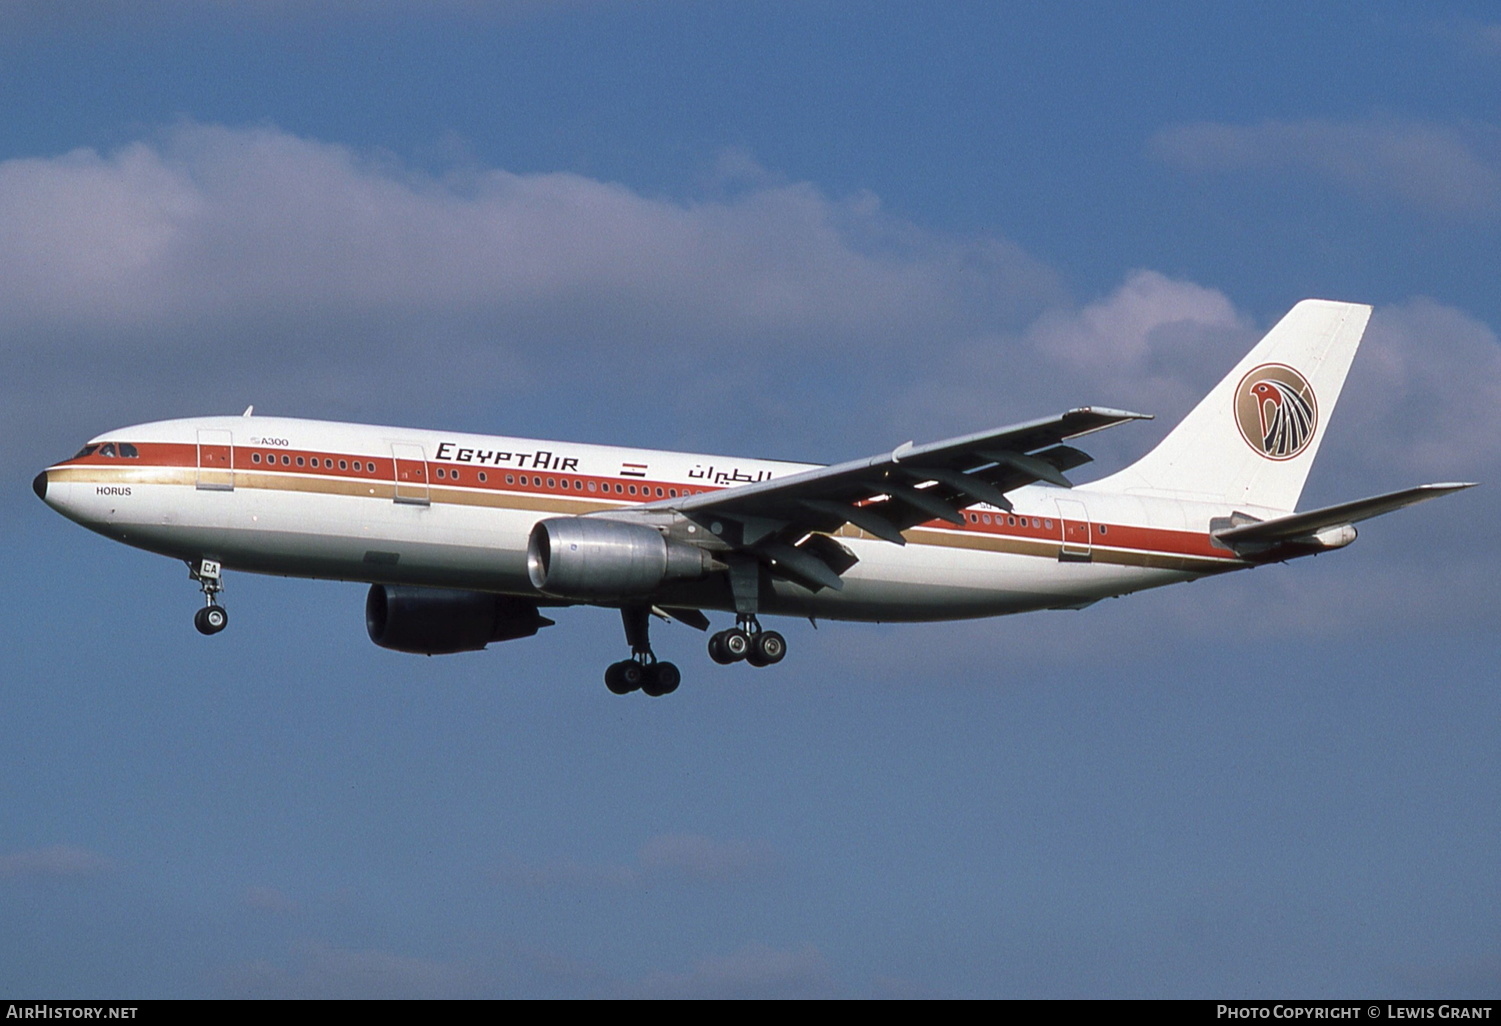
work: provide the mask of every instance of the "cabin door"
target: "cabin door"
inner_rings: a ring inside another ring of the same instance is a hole
[[[232,435],[230,431],[202,429],[197,432],[197,475],[196,486],[198,490],[229,491],[234,490]]]
[[[420,445],[409,443],[392,443],[392,449],[395,478],[395,503],[425,506],[430,505],[429,486],[424,448]]]
[[[1059,498],[1056,502],[1060,517],[1061,543],[1059,558],[1060,562],[1088,562],[1092,560],[1091,537],[1092,526],[1085,506],[1077,500]]]

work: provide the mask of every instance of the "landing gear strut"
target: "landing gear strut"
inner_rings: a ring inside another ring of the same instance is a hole
[[[740,558],[729,561],[729,580],[736,610],[736,627],[713,634],[708,643],[709,656],[717,663],[728,664],[744,660],[756,668],[780,663],[786,654],[786,641],[779,632],[762,630],[757,618],[761,588],[762,569],[752,560]]]
[[[677,667],[669,662],[659,662],[652,651],[649,639],[649,607],[641,606],[622,607],[621,613],[627,641],[632,650],[632,658],[610,665],[605,674],[606,687],[614,694],[623,695],[638,690],[652,697],[660,697],[675,691],[680,684],[681,675]]]
[[[198,581],[206,604],[194,615],[194,625],[199,632],[205,635],[216,635],[227,626],[228,616],[224,607],[218,604],[217,599],[223,590],[221,567],[219,562],[207,559],[189,563],[190,578]]]
[[[716,633],[708,641],[708,651],[712,660],[723,665],[743,660],[756,667],[770,666],[779,662],[786,656],[786,641],[780,633],[761,629],[755,614],[738,614],[736,627]]]

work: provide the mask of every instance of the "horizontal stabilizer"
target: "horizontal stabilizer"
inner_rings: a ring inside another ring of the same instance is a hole
[[[1419,486],[1399,491],[1278,518],[1235,526],[1213,533],[1216,539],[1236,549],[1265,546],[1306,539],[1323,530],[1350,525],[1424,501],[1471,487],[1475,483],[1438,483]]]

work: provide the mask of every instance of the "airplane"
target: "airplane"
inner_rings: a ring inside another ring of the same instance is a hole
[[[610,692],[661,696],[678,689],[682,673],[653,653],[648,630],[653,615],[709,630],[706,610],[733,614],[735,625],[708,637],[713,662],[770,666],[785,658],[786,639],[758,622],[760,614],[858,621],[934,621],[1091,606],[1100,599],[1342,548],[1355,540],[1357,522],[1472,486],[1469,482],[1428,484],[1301,513],[1296,505],[1372,310],[1366,305],[1309,299],[1298,303],[1154,449],[1117,473],[1075,487],[1064,474],[1092,460],[1069,442],[1146,415],[1096,406],[928,444],[904,443],[885,453],[829,466],[262,416],[253,413],[155,422],[106,432],[34,478],[35,494],[63,515],[108,538],[186,562],[205,599],[194,624],[206,636],[225,629],[224,570],[367,582],[366,626],[374,644],[427,655],[485,649],[487,644],[528,637],[555,622],[542,612],[579,604],[619,608],[631,654],[604,673]]]

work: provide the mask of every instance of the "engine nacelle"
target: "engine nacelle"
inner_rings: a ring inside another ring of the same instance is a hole
[[[1324,549],[1336,549],[1344,547],[1355,541],[1358,536],[1357,530],[1351,523],[1322,529],[1312,536],[1314,542]]]
[[[706,550],[670,540],[648,525],[588,517],[569,517],[541,520],[531,531],[528,549],[528,572],[532,585],[544,594],[561,598],[595,601],[647,596],[666,581],[695,579],[722,567]]]
[[[490,643],[530,636],[554,622],[540,615],[535,604],[524,599],[482,592],[421,587],[373,584],[366,598],[366,628],[373,643],[388,649],[426,655],[482,650]]]

